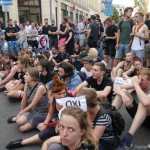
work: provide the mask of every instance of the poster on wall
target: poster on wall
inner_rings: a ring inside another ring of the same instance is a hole
[[[46,52],[49,52],[49,42],[48,35],[39,35],[38,38],[38,48],[40,53],[42,54]]]

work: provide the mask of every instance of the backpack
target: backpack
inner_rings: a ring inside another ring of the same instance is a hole
[[[131,19],[130,18],[129,22],[131,26],[131,31],[132,29],[132,28],[134,25],[134,21]],[[120,23],[120,30],[121,32],[121,27],[124,21],[122,20]]]
[[[99,104],[101,105],[100,106],[101,108],[98,112],[95,118],[94,123],[94,127],[96,124],[96,122],[98,118],[104,114],[107,114],[111,117],[112,121],[112,126],[114,135],[119,136],[120,136],[125,129],[125,122],[121,114],[117,111],[115,110],[117,109],[108,102],[103,102]]]

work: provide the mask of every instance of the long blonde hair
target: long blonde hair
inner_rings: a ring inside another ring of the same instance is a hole
[[[84,130],[85,131],[82,137],[82,141],[80,142],[85,142],[89,144],[93,144],[95,146],[95,150],[98,150],[98,146],[97,142],[92,133],[92,126],[89,121],[88,121],[86,112],[85,112],[80,108],[72,106],[66,108],[62,111],[61,116],[66,115],[67,115],[71,116],[77,120],[79,124],[82,131]]]

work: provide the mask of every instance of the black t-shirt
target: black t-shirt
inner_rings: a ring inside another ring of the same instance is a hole
[[[145,23],[148,27],[149,31],[150,29],[150,20],[146,20]],[[145,41],[145,43],[149,43],[149,41]]]
[[[9,37],[8,38],[7,33],[17,33],[19,31],[14,27],[7,27],[5,30],[6,36],[6,40],[9,41],[17,41],[17,37],[15,36]]]
[[[61,53],[57,53],[59,54],[53,59],[55,59],[57,63],[59,63],[66,59],[70,60],[68,59],[70,59],[70,55],[66,52],[63,56]]]
[[[44,76],[43,74],[40,74],[40,83],[41,81],[44,85],[45,84],[52,80],[53,76],[57,74],[56,73],[51,71],[47,71],[49,72]]]
[[[98,40],[100,28],[96,23],[92,22],[91,24],[90,22],[89,29],[91,29],[91,33],[89,38],[90,40],[97,41]]]
[[[49,26],[48,31],[55,32],[57,31],[58,27],[56,26]],[[52,39],[57,39],[57,35],[51,35],[50,33],[49,37]]]
[[[150,29],[150,20],[146,20],[145,23],[148,27],[149,31]]]
[[[42,34],[47,35],[48,35],[48,30],[50,25],[46,25],[48,26],[44,25],[42,29]]]
[[[105,87],[109,86],[113,87],[113,84],[111,80],[107,77],[103,77],[103,79],[101,83],[102,84],[98,84],[96,79],[93,79],[92,75],[91,77],[87,78],[86,80],[88,84],[91,88],[93,88],[97,91],[101,91],[105,89]],[[108,98],[109,102],[113,101],[112,100],[112,89],[114,88],[112,88],[110,93],[109,94],[107,98]]]
[[[61,24],[60,27],[60,29],[63,33],[65,31],[66,27],[66,25]],[[59,39],[66,37],[66,35],[59,35]]]
[[[112,37],[116,35],[115,34],[117,31],[117,26],[115,25],[113,25],[106,28],[106,36]],[[110,39],[105,41],[106,44],[111,44],[109,43],[113,44],[116,44],[116,39]]]

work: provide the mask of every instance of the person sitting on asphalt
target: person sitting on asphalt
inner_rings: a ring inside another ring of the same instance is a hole
[[[119,110],[123,103],[131,117],[134,118],[131,126],[128,133],[127,133],[123,139],[121,144],[118,148],[117,150],[119,150],[130,149],[133,145],[132,141],[133,137],[138,130],[142,124],[148,127],[150,127],[150,69],[148,68],[144,68],[139,71],[139,75],[132,78],[132,84],[128,84],[119,86],[115,88],[116,97],[115,98],[112,104],[112,105],[116,107],[117,110]],[[131,93],[128,92],[128,89],[134,89],[135,91]]]
[[[10,149],[20,147],[22,147],[26,145],[30,145],[32,144],[39,143],[53,136],[57,135],[57,129],[56,124],[53,127],[52,123],[56,123],[58,124],[59,118],[58,120],[58,115],[59,111],[58,110],[59,106],[56,102],[56,98],[57,99],[63,98],[67,96],[67,91],[65,83],[58,78],[58,76],[54,76],[52,82],[51,88],[51,92],[49,92],[49,101],[50,105],[49,110],[47,114],[47,115],[40,116],[33,118],[33,124],[34,128],[36,128],[40,130],[41,131],[37,134],[28,138],[24,139],[15,140],[10,142],[6,147],[6,148]]]
[[[129,78],[129,77],[132,73],[134,70],[133,62],[132,53],[130,52],[126,52],[125,55],[125,60],[120,62],[117,66],[112,69],[111,76],[112,81],[114,82],[116,77],[118,77]]]
[[[81,72],[85,72],[86,76],[87,77],[91,77],[92,75],[92,71],[93,61],[92,57],[88,56],[87,56],[83,58],[82,57],[84,67],[81,68]]]
[[[105,76],[106,70],[105,64],[101,62],[100,62],[93,64],[92,76],[88,78],[83,82],[76,87],[77,92],[78,91],[83,87],[85,87],[89,85],[91,89],[92,88],[94,88],[95,89],[99,99],[103,101],[109,100],[107,101],[111,102],[112,100],[112,88],[113,84],[111,80],[107,77]]]
[[[82,81],[79,75],[78,75],[76,70],[74,70],[73,66],[68,62],[64,62],[60,63],[58,70],[58,75],[61,79],[62,80],[65,82],[67,89],[68,90],[75,90],[75,89]],[[51,84],[51,82],[50,82],[46,85],[48,89],[50,88]]]
[[[21,107],[20,111],[16,116],[10,117],[7,121],[8,123],[12,123],[16,122],[18,126],[19,125],[21,133],[22,132],[27,132],[33,129],[33,118],[37,116],[46,115],[48,111],[48,102],[47,91],[45,87],[42,83],[39,82],[39,73],[37,69],[33,67],[29,67],[24,77],[25,78],[25,82],[24,93],[23,98],[21,102]]]

